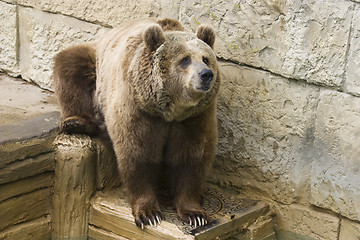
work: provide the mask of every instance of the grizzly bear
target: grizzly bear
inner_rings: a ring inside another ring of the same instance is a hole
[[[210,26],[199,25],[196,34],[186,32],[180,22],[172,19],[142,19],[125,23],[109,31],[96,41],[71,47],[62,51],[55,56],[54,74],[55,90],[61,110],[63,120],[60,127],[61,132],[74,133],[84,133],[93,136],[104,136],[109,138],[117,159],[120,175],[128,195],[136,225],[142,228],[146,225],[156,225],[162,218],[159,203],[159,190],[164,183],[180,218],[191,225],[197,226],[207,224],[209,219],[201,206],[201,188],[215,155],[217,139],[216,98],[220,84],[220,75],[216,57],[213,51],[215,36],[214,30]]]

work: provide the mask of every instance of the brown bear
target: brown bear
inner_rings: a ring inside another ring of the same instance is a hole
[[[159,205],[159,182],[165,183],[180,218],[191,225],[205,225],[209,219],[201,206],[201,188],[215,154],[217,138],[216,99],[220,83],[220,75],[216,57],[213,51],[215,36],[214,30],[210,27],[202,25],[198,27],[196,34],[184,31],[184,27],[177,21],[172,19],[142,19],[125,23],[109,31],[96,41],[71,47],[61,52],[55,57],[54,74],[55,90],[61,109],[63,121],[60,127],[62,132],[108,136],[115,152],[122,181],[128,193],[136,225],[142,228],[146,225],[157,225],[162,217]]]

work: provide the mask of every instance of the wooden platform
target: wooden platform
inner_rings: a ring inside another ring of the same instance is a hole
[[[103,192],[97,192],[92,199],[91,203],[89,219],[89,239],[103,240],[118,239],[224,239],[252,239],[256,240],[275,239],[274,234],[274,228],[270,210],[268,205],[264,202],[240,198],[238,194],[222,190],[215,186],[209,185],[204,192],[204,196],[205,200],[203,206],[210,217],[210,224],[196,228],[192,227],[178,219],[175,211],[171,205],[163,203],[162,212],[165,219],[158,226],[154,227],[147,226],[144,230],[137,227],[134,222],[130,207],[119,189]]]

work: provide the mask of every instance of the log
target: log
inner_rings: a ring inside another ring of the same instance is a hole
[[[83,135],[72,135],[60,134],[55,140],[54,144],[55,148],[55,178],[53,203],[52,226],[53,228],[52,239],[87,239],[88,229],[88,215],[90,203],[90,196],[94,193],[96,185],[95,173],[96,147],[90,137]]]
[[[90,225],[89,228],[89,240],[129,240],[128,238],[122,237],[113,233]]]
[[[36,240],[34,239],[42,240],[51,239],[51,219],[50,215],[46,215],[48,216],[43,217],[27,222],[23,223],[13,226],[6,230],[0,233],[0,240],[20,240],[18,239],[24,240],[28,239],[29,240]]]
[[[53,170],[54,166],[54,155],[53,151],[48,153],[44,153],[33,157],[26,158],[22,160],[16,161],[8,165],[0,170],[0,184],[2,184],[14,181],[46,172]]]
[[[48,187],[53,187],[53,179],[54,175],[53,172],[47,172],[32,177],[26,178],[13,182],[12,182],[5,184],[0,185],[0,202],[13,197],[34,191],[37,189],[40,189]]]
[[[50,214],[51,210],[51,198],[52,188],[46,188],[33,191],[33,192],[8,199],[0,203],[0,231],[5,229],[16,224],[28,221]]]

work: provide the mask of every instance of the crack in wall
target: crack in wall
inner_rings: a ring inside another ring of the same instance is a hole
[[[354,4],[352,11],[352,16],[351,20],[350,25],[347,44],[346,43],[345,60],[344,72],[342,78],[343,78],[341,83],[340,86],[341,89],[346,91],[347,73],[347,71],[349,63],[349,58],[352,41],[353,34],[352,34],[354,29],[355,11],[356,8]],[[354,95],[355,97],[355,93],[350,95]]]
[[[332,86],[324,85],[320,83],[316,82],[309,82],[305,79],[299,78],[295,78],[293,77],[280,74],[281,73],[274,72],[265,68],[260,67],[247,64],[248,63],[243,63],[235,61],[230,59],[226,59],[219,57],[217,57],[218,61],[226,62],[229,63],[242,67],[246,67],[257,70],[266,72],[274,76],[286,79],[291,81],[295,81],[301,83],[305,83],[310,86],[314,86],[319,87],[322,89],[326,89],[335,91],[348,94],[349,95],[355,97],[359,97],[359,95],[343,90],[345,89],[340,88],[338,89]]]

